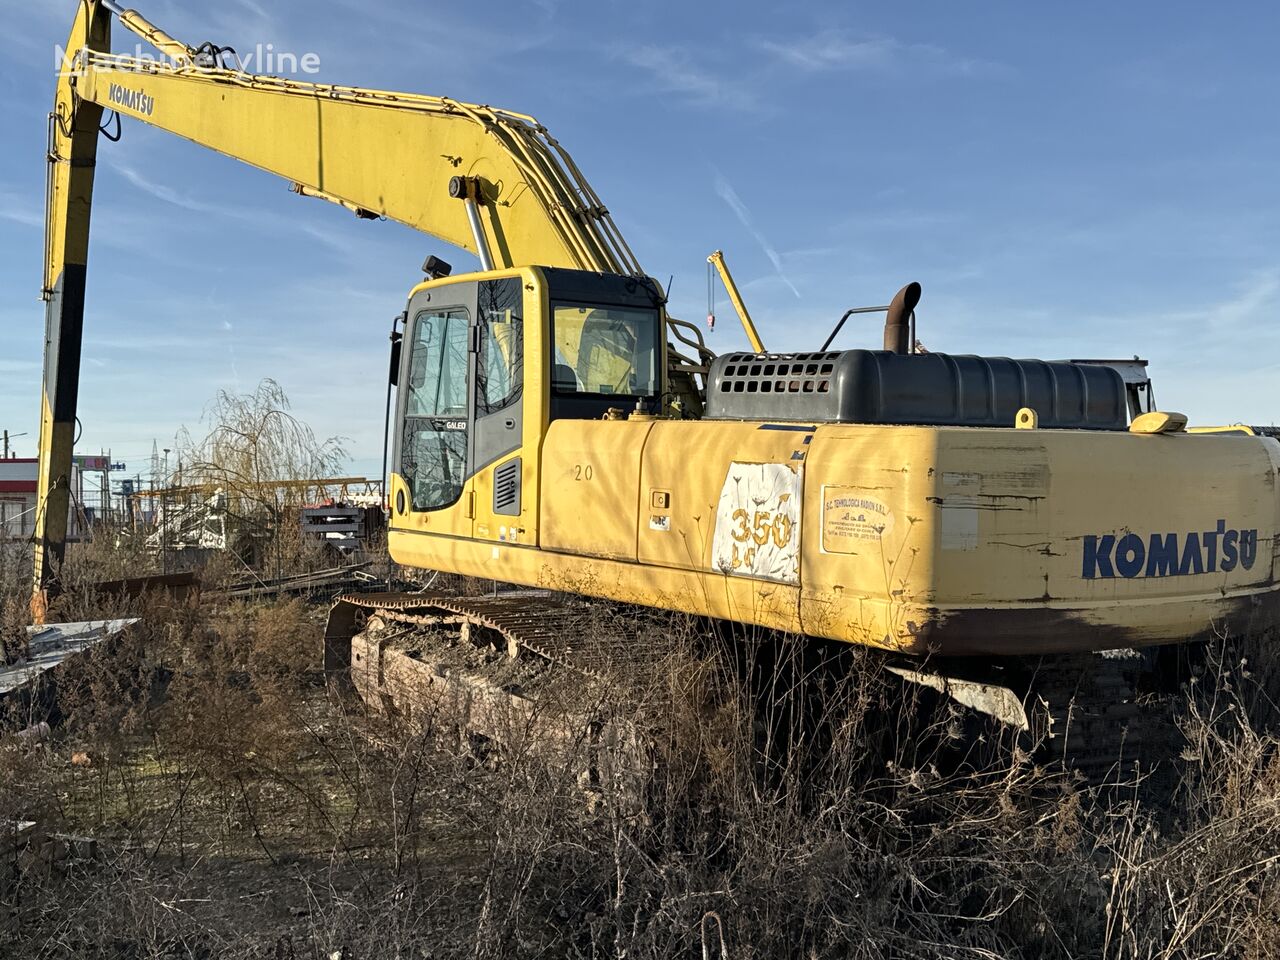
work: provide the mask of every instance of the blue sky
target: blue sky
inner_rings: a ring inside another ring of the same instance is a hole
[[[1280,127],[1270,117],[1280,78],[1271,44],[1280,31],[1280,10],[1261,4],[810,3],[503,2],[474,6],[387,0],[370,3],[138,0],[144,13],[180,38],[317,53],[321,80],[440,94],[535,114],[574,155],[651,274],[673,284],[672,313],[700,323],[706,316],[705,255],[723,247],[770,349],[813,349],[846,306],[885,302],[907,280],[923,283],[918,334],[931,350],[1021,356],[1148,356],[1162,406],[1202,422],[1274,421],[1280,287]],[[121,144],[103,143],[98,167],[81,396],[84,452],[107,446],[144,473],[154,437],[165,447],[182,424],[199,434],[202,409],[218,389],[250,390],[262,376],[278,379],[317,434],[346,436],[356,470],[378,472],[387,329],[430,252],[467,270],[473,258],[392,223],[361,222],[336,207],[291,196],[283,182],[128,120]],[[65,39],[74,1],[7,8],[0,71],[4,140],[0,167],[0,428],[36,433],[43,309],[39,302],[45,117],[53,96],[53,45]],[[722,293],[712,348],[728,351],[744,344]],[[879,344],[877,319],[843,333],[844,346]],[[34,451],[34,436],[17,441],[20,454]],[[116,46],[135,41],[117,26]]]

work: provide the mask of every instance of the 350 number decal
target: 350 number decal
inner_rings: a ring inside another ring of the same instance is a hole
[[[728,467],[717,505],[712,547],[711,568],[722,573],[792,584],[799,583],[799,546],[802,534],[801,497],[803,486],[803,468],[787,462],[750,463],[733,461]]]
[[[728,559],[730,568],[734,570],[752,570],[756,567],[758,551],[771,543],[779,549],[784,549],[790,544],[793,533],[793,521],[786,513],[758,510],[752,514],[744,508],[737,508],[732,515],[734,524],[730,534],[734,542]]]
[[[793,530],[793,521],[786,513],[757,510],[752,518],[746,509],[740,508],[732,513],[735,526],[731,533],[732,538],[739,543],[746,543],[752,541],[759,546],[764,546],[771,540],[780,549],[786,547],[791,541]]]

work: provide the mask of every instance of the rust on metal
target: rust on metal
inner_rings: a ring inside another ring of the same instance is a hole
[[[590,610],[579,601],[574,602],[543,591],[522,590],[485,597],[466,597],[433,592],[342,595],[335,605],[347,604],[356,611],[376,612],[388,620],[420,625],[469,622],[496,632],[504,638],[509,649],[523,648],[549,661],[598,679],[618,682],[630,668],[650,659],[633,635],[594,635],[588,643],[578,639]],[[354,626],[353,621],[335,632],[340,634]],[[337,634],[333,641],[342,642]]]
[[[910,324],[911,316],[921,297],[921,285],[916,282],[911,282],[901,288],[891,302],[887,311],[884,330],[884,350],[899,354],[911,353],[911,331]]]
[[[93,584],[93,589],[102,594],[135,598],[146,592],[157,590],[166,592],[176,599],[186,599],[200,593],[201,582],[195,572],[188,572],[104,581]]]

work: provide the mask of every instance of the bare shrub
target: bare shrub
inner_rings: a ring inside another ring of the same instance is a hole
[[[29,610],[16,593],[7,595],[0,594],[0,666],[14,663],[26,656],[28,648],[28,635],[26,627],[29,620]]]
[[[525,688],[536,708],[507,715],[497,743],[468,735],[465,698],[401,714],[371,710],[314,672],[321,612],[300,602],[191,606],[144,599],[146,620],[59,683],[64,720],[47,742],[0,746],[0,818],[37,816],[49,830],[95,834],[105,851],[101,862],[31,876],[0,908],[0,955],[18,958],[90,955],[104,943],[119,956],[538,957],[1039,957],[1165,960],[1218,955],[1260,960],[1280,952],[1280,750],[1258,711],[1259,656],[1219,643],[1180,697],[1187,746],[1173,800],[1153,805],[1139,782],[1095,790],[1024,755],[975,748],[953,705],[890,674],[874,652],[818,645],[601,604],[586,605],[576,629],[584,646],[636,627],[646,639],[608,680],[547,669]],[[86,594],[66,601],[76,613],[111,609],[116,600]],[[476,664],[503,668],[505,652],[465,649]]]
[[[127,531],[103,524],[94,528],[83,541],[67,544],[65,560],[59,574],[63,592],[70,596],[93,592],[98,583],[137,578],[160,573],[160,561],[147,546],[143,538],[129,535]]]

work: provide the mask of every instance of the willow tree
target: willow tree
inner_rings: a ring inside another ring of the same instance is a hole
[[[292,414],[289,399],[278,382],[264,378],[252,393],[219,392],[206,409],[202,419],[209,431],[198,443],[185,428],[178,435],[179,475],[172,479],[179,488],[207,495],[222,492],[228,515],[257,541],[273,544],[277,569],[283,566],[289,546],[298,544],[299,508],[324,494],[323,479],[332,478],[348,458],[341,438],[318,439],[311,427]]]

